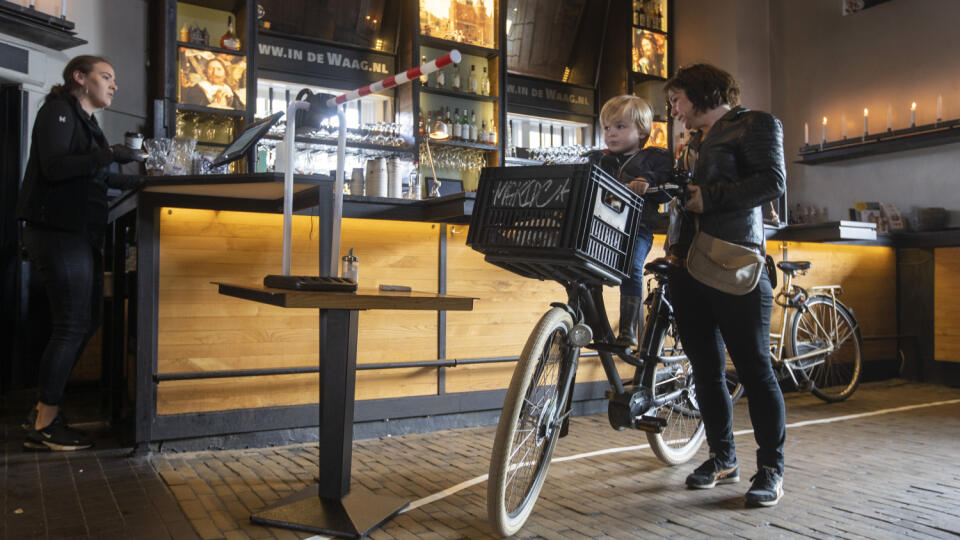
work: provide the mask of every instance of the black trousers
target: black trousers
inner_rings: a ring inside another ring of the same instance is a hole
[[[740,296],[724,293],[700,283],[683,271],[671,277],[670,291],[682,344],[692,364],[697,398],[704,423],[710,451],[729,464],[736,457],[732,425],[732,404],[726,382],[725,344],[744,388],[756,442],[758,466],[774,467],[783,474],[783,449],[785,438],[785,409],[782,394],[771,364],[769,342],[773,295],[769,279],[764,271],[757,288],[746,295]]]
[[[32,226],[28,224],[23,232],[23,243],[33,267],[43,281],[48,297],[51,321],[51,335],[39,362],[39,401],[49,405],[59,405],[70,374],[85,346],[100,325],[102,314],[103,279],[102,242],[95,241],[85,232],[64,231]]]

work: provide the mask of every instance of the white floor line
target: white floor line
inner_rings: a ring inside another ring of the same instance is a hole
[[[960,399],[949,400],[885,409],[861,413],[818,419],[797,422],[785,425],[787,429],[819,424],[832,423],[923,408],[933,407],[960,403]],[[488,475],[483,475],[463,482],[437,493],[413,502],[400,513],[404,513],[444,498],[462,490],[484,482],[488,479]],[[645,449],[650,448],[648,444],[623,447],[619,447],[604,449],[568,456],[553,458],[550,463],[569,461],[602,455]],[[753,433],[752,429],[733,432],[735,436]],[[312,537],[307,540],[320,540],[325,537]]]

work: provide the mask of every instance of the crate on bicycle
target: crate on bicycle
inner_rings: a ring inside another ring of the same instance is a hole
[[[486,261],[525,277],[556,280],[576,279],[615,286],[628,276],[632,268],[636,229],[640,222],[643,200],[618,181],[592,164],[574,164],[495,168],[484,168],[481,176],[467,243],[474,249],[484,254]]]

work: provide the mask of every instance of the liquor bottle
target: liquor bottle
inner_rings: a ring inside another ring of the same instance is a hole
[[[437,88],[443,89],[445,86],[445,69],[441,69],[437,71],[436,84]]]
[[[491,118],[489,124],[489,129],[488,134],[487,143],[492,145],[496,144],[497,136],[497,132],[493,117]]]
[[[644,7],[643,5],[639,5],[635,17],[639,26],[647,26],[647,19]]]
[[[234,34],[232,16],[228,16],[227,32],[220,38],[220,47],[232,50],[240,50],[241,44],[241,40]]]
[[[209,46],[210,39],[210,35],[206,27],[204,27],[201,31],[201,44],[206,45],[204,46]]]
[[[453,122],[451,118],[449,107],[446,107],[445,123],[447,130],[448,135],[452,138],[454,137],[454,129]]]
[[[424,74],[419,77],[421,78],[420,79],[421,85],[425,87],[428,86],[428,75]],[[421,60],[421,65],[425,64],[426,63],[426,59],[425,55],[422,55]]]
[[[655,17],[656,27],[658,29],[663,30],[663,17],[661,9],[658,6]]]
[[[471,111],[470,119],[469,123],[470,129],[470,142],[479,142],[479,136],[481,132],[477,123],[475,111]]]
[[[479,94],[479,87],[478,80],[476,76],[475,65],[471,65],[470,69],[470,73],[468,83],[470,93],[475,94]]]
[[[490,82],[486,66],[483,66],[483,72],[482,77],[480,83],[480,93],[485,96],[490,96]]]
[[[183,26],[179,32],[179,41],[186,43],[190,41],[190,29],[185,22]]]
[[[461,131],[459,119],[459,109],[455,107],[452,119],[452,125],[451,138],[458,141],[461,137]]]
[[[454,73],[452,79],[451,86],[451,90],[456,91],[461,91],[461,78],[458,64],[453,64]]]
[[[482,121],[481,124],[480,130],[478,134],[478,141],[476,142],[482,143],[486,143],[487,137],[487,126],[486,121]]]

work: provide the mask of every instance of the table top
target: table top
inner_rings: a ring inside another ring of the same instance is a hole
[[[360,289],[356,293],[315,291],[302,291],[268,288],[261,285],[247,285],[213,282],[218,285],[220,294],[287,308],[305,308],[362,310],[375,309],[398,310],[433,310],[472,311],[475,298],[416,292],[398,292]]]

